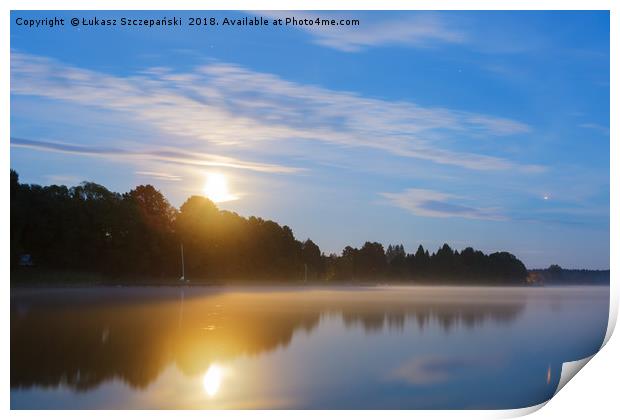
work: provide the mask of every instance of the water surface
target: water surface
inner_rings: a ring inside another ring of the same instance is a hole
[[[562,362],[585,358],[598,350],[605,334],[609,307],[608,287],[512,288],[458,287],[234,288],[193,287],[101,288],[16,289],[11,291],[11,408],[142,408],[226,408],[409,409],[518,408],[537,404],[551,398],[559,380]]]

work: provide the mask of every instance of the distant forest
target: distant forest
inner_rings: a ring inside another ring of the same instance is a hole
[[[508,252],[498,252],[487,255],[470,247],[457,251],[445,244],[432,254],[420,245],[414,253],[408,255],[402,245],[384,245],[369,241],[359,248],[348,246],[339,254],[325,255],[312,240],[298,241],[289,227],[253,216],[247,218],[230,211],[220,210],[205,196],[192,196],[177,210],[152,185],[141,185],[124,194],[112,192],[97,183],[85,182],[75,187],[20,184],[17,172],[10,170],[10,236],[11,268],[23,272],[42,269],[97,273],[110,278],[137,279],[178,279],[181,273],[180,246],[184,248],[186,278],[192,281],[221,282],[237,280],[244,281],[380,282],[522,284],[527,283],[528,271],[521,261]]]
[[[609,285],[610,281],[610,270],[594,270],[572,269],[565,269],[555,264],[546,269],[539,269],[529,270],[527,282],[531,284],[550,285]]]

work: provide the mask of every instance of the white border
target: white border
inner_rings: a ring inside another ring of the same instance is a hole
[[[10,166],[9,126],[10,58],[10,10],[259,10],[493,10],[611,10],[611,81],[610,115],[618,115],[618,75],[620,70],[618,53],[620,10],[619,2],[611,0],[500,0],[444,0],[440,1],[422,0],[404,2],[396,0],[358,0],[354,2],[343,0],[280,0],[260,1],[238,0],[202,2],[189,0],[107,0],[80,1],[76,0],[5,0],[0,3],[2,24],[0,28],[0,56],[2,60],[0,90],[0,128],[4,142],[0,160],[3,172],[7,173]],[[586,415],[604,418],[617,411],[615,383],[619,370],[618,355],[620,346],[617,338],[609,341],[617,319],[619,297],[617,269],[619,257],[617,216],[620,212],[618,193],[618,171],[616,167],[620,150],[616,142],[610,141],[611,184],[610,267],[612,271],[610,317],[604,351],[596,355],[577,381],[573,381],[548,403],[548,407],[535,413],[539,418],[581,418]],[[205,415],[227,419],[231,418],[288,419],[292,416],[311,419],[316,416],[370,418],[379,415],[396,419],[417,416],[428,418],[491,418],[520,416],[536,411],[546,404],[519,410],[489,411],[336,411],[332,412],[248,411],[188,411],[180,413],[175,411],[118,411],[113,415],[150,418],[166,418],[180,415],[203,419]],[[0,265],[5,271],[4,288],[5,315],[2,320],[6,343],[10,340],[9,246],[9,207],[7,198],[1,209],[0,221],[4,238],[0,251]],[[10,348],[5,344],[1,350],[2,354],[4,389],[1,398],[6,411],[10,405]],[[85,413],[78,411],[55,411],[47,412],[11,411],[11,417],[30,418],[43,414],[60,419],[82,417]],[[8,181],[0,183],[0,196],[9,198]],[[87,414],[95,418],[107,418],[111,413],[104,411],[92,411]],[[618,140],[618,127],[610,121],[610,139]]]

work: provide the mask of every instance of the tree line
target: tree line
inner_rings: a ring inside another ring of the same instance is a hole
[[[610,270],[596,270],[574,269],[565,269],[556,264],[552,264],[547,269],[537,269],[529,270],[527,279],[527,283],[535,285],[610,285]]]
[[[367,242],[359,248],[346,246],[341,254],[324,254],[312,240],[297,240],[290,227],[257,217],[243,217],[234,212],[218,209],[212,201],[202,196],[190,196],[177,211],[152,185],[141,185],[124,194],[109,191],[101,185],[89,181],[70,188],[62,185],[41,186],[33,184],[21,184],[17,173],[11,169],[10,194],[11,219],[10,246],[12,270],[19,267],[26,255],[37,268],[93,272],[112,277],[164,279],[178,278],[180,274],[180,246],[183,245],[186,277],[193,280],[216,281],[236,280],[313,281],[343,282],[378,281],[521,284],[527,279],[527,271],[523,263],[512,254],[505,252],[485,254],[470,247],[458,252],[446,244],[431,254],[420,245],[415,253],[408,254],[402,245],[389,245],[386,249],[378,242]]]

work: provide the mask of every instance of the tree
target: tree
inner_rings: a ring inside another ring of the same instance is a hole
[[[406,259],[407,257],[406,253],[402,244],[398,245],[389,245],[386,252],[386,257],[388,268],[388,276],[392,278],[399,279],[404,279],[407,275],[407,263]]]
[[[213,202],[204,196],[191,196],[181,207],[175,221],[176,232],[179,244],[184,246],[186,274],[190,277],[208,277],[216,274],[214,267],[216,260],[216,229],[220,216],[219,211]]]
[[[422,245],[419,245],[414,255],[407,255],[408,268],[409,276],[417,280],[424,278],[428,273],[429,268],[430,264],[430,257],[427,251],[425,251]]]
[[[434,275],[443,278],[449,277],[453,274],[454,270],[454,252],[448,244],[444,244],[431,258],[431,270]]]
[[[489,255],[489,274],[494,279],[500,280],[505,283],[523,283],[527,277],[527,270],[523,263],[512,254],[507,252],[497,252]]]
[[[123,212],[125,235],[124,240],[127,246],[122,249],[123,255],[133,261],[130,267],[137,271],[157,276],[171,275],[175,273],[178,265],[178,244],[174,236],[173,225],[176,218],[177,212],[160,192],[150,185],[140,185],[123,196],[124,205]]]
[[[86,182],[71,188],[60,185],[45,186],[21,184],[17,172],[10,170],[11,226],[11,269],[17,269],[20,254],[30,254],[38,267],[65,270],[93,271],[112,277],[163,277],[176,279],[180,273],[180,245],[184,247],[186,275],[191,279],[214,281],[234,279],[260,281],[265,280],[300,281],[306,272],[309,279],[335,281],[382,281],[386,279],[459,283],[483,282],[515,284],[526,281],[527,271],[523,263],[510,253],[498,252],[488,255],[469,247],[458,253],[446,243],[432,255],[420,245],[414,254],[407,255],[402,244],[388,246],[386,252],[380,243],[367,241],[360,249],[346,246],[340,255],[323,255],[318,245],[309,239],[302,242],[296,239],[290,227],[257,217],[243,217],[233,212],[221,210],[208,198],[201,196],[190,196],[177,211],[153,185],[141,185],[122,195],[93,182]],[[548,268],[549,276],[560,276],[564,271],[558,265]]]
[[[308,239],[302,244],[301,255],[302,253],[302,260],[306,266],[308,271],[308,275],[312,278],[317,279],[323,272],[323,263],[320,249],[312,240]]]
[[[377,242],[366,242],[360,250],[358,256],[358,261],[356,261],[356,268],[360,277],[360,278],[371,279],[378,279],[386,273],[387,263],[383,246]]]

